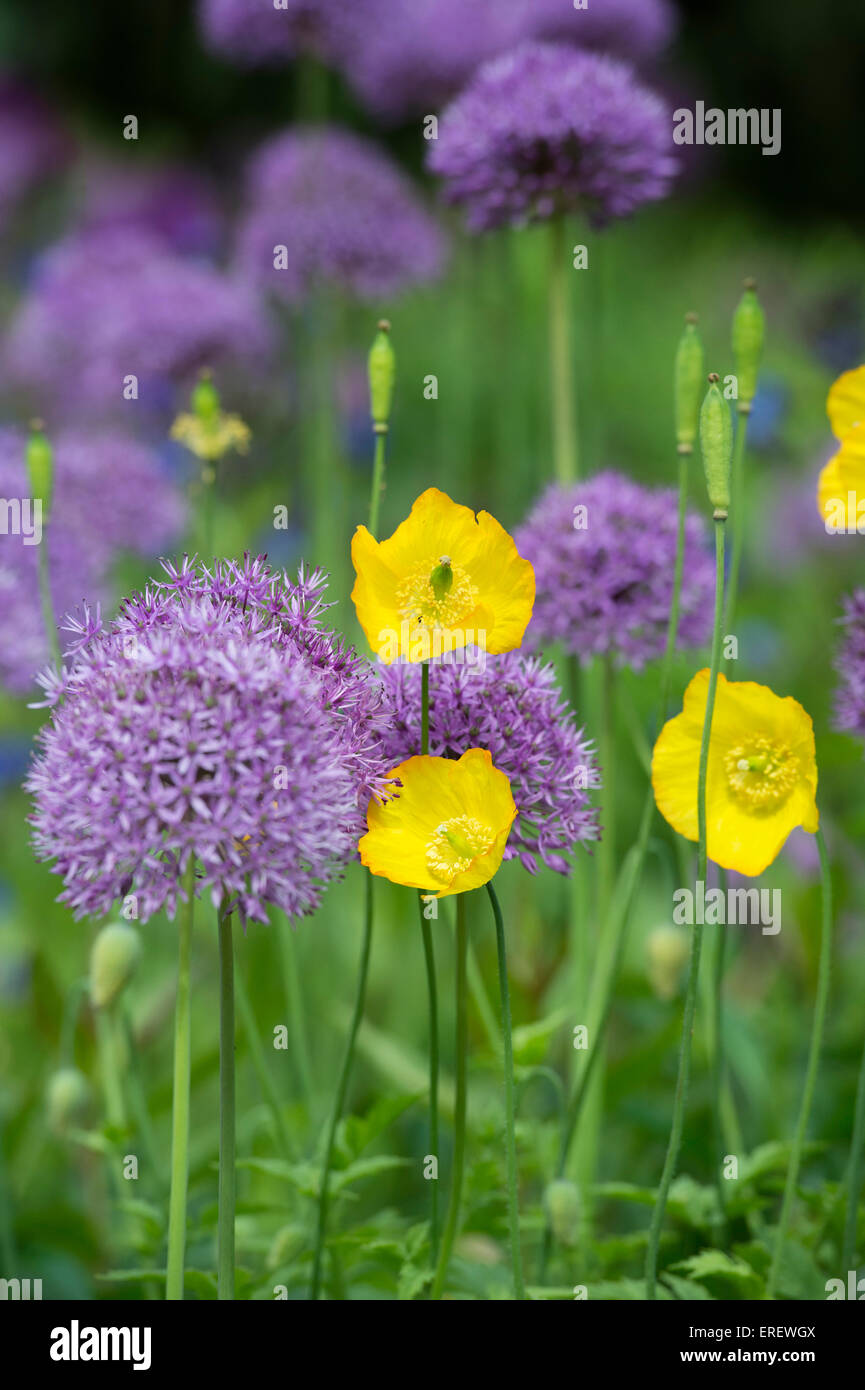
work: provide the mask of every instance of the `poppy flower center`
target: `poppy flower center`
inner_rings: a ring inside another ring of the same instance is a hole
[[[731,793],[753,814],[770,814],[780,808],[788,798],[799,778],[798,761],[785,746],[761,736],[728,751],[723,761]]]
[[[477,857],[491,848],[495,837],[491,827],[472,817],[463,815],[438,824],[426,849],[426,864],[431,874],[442,883],[450,883],[455,876],[466,871]]]
[[[431,629],[458,627],[477,605],[477,590],[464,570],[449,557],[437,555],[416,563],[397,588],[396,600],[401,616],[414,624]]]

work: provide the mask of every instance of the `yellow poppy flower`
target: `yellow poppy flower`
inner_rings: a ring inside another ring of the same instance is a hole
[[[251,436],[248,426],[236,414],[227,414],[220,411],[211,419],[203,419],[198,414],[182,413],[177,416],[171,428],[170,437],[180,442],[200,459],[212,462],[220,459],[231,450],[241,453],[247,452]]]
[[[387,665],[400,658],[418,662],[472,645],[497,655],[519,647],[533,608],[535,588],[532,564],[521,558],[511,537],[491,515],[455,503],[443,492],[431,487],[417,499],[410,513],[390,538],[378,543],[364,526],[358,526],[352,541],[352,559],[357,576],[352,595],[359,621],[377,657]]]
[[[833,384],[827,396],[827,412],[833,432],[840,441],[857,425],[865,422],[865,365],[843,373]]]
[[[729,682],[719,673],[710,740],[707,780],[707,850],[709,858],[724,868],[755,877],[772,863],[792,830],[799,826],[813,834],[818,828],[816,752],[812,721],[800,704],[790,697],[781,698],[767,687],[751,682]],[[652,762],[652,783],[658,808],[670,825],[688,840],[698,840],[697,786],[700,748],[710,673],[706,668],[693,677],[684,695],[683,711],[665,724],[655,745]]]
[[[500,866],[510,830],[517,813],[507,776],[494,767],[489,751],[477,748],[467,750],[459,760],[417,755],[403,762],[388,775],[403,784],[386,803],[371,801],[367,813],[368,832],[359,841],[360,860],[373,874],[441,898],[480,887],[492,878]]]
[[[843,439],[840,449],[821,470],[818,481],[817,500],[818,511],[829,532],[847,532],[865,534],[865,421],[851,428]]]

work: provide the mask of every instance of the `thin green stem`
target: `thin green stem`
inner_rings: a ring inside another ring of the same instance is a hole
[[[268,1068],[266,1052],[256,1018],[248,994],[242,971],[238,971],[235,980],[236,1000],[243,1030],[261,1091],[270,1113],[276,1135],[285,1158],[291,1162],[296,1156],[282,1111],[276,1086]]]
[[[451,1252],[459,1227],[464,1166],[467,1098],[467,956],[468,938],[464,894],[458,894],[456,898],[456,1017],[454,1141],[453,1166],[449,1206],[431,1294],[432,1301],[442,1298]]]
[[[421,665],[421,755],[426,756],[429,750],[429,663],[425,660]]]
[[[668,623],[665,650],[661,670],[657,725],[659,729],[666,719],[672,681],[672,674],[678,631],[684,556],[685,527],[688,495],[690,446],[682,446],[678,455],[678,489],[677,542],[672,595]]]
[[[126,1125],[126,1115],[122,1084],[118,1062],[115,1019],[112,1007],[96,1009],[96,1028],[102,1084],[105,1101],[106,1118],[109,1125],[116,1130],[123,1130]]]
[[[283,919],[279,924],[280,949],[283,983],[292,1041],[292,1054],[308,1114],[312,1113],[313,1089],[306,1028],[304,1021],[303,992],[300,987],[296,956],[298,946],[292,926],[288,919]]]
[[[188,1172],[190,1075],[191,1069],[190,980],[191,943],[194,913],[195,871],[194,859],[190,858],[185,884],[187,900],[178,915],[178,979],[175,1018],[171,1167],[166,1284],[166,1300],[183,1300],[183,1288]]]
[[[353,1063],[357,1036],[364,1010],[373,930],[374,906],[372,874],[366,873],[364,930],[355,1002],[335,1098],[328,1126],[325,1151],[319,1189],[317,1229],[309,1299],[315,1301],[320,1297],[329,1199],[329,1181],[337,1130],[344,1106]]]
[[[50,655],[53,662],[59,670],[63,666],[50,583],[48,547],[48,525],[43,528],[43,534],[38,550],[38,582],[44,627]]]
[[[439,1239],[438,1165],[439,1155],[439,1056],[437,988],[433,939],[431,926],[425,911],[425,895],[419,892],[418,899],[427,984],[429,1044],[429,1071],[430,1151],[436,1162],[436,1172],[432,1180],[430,1203],[430,1240],[431,1262],[434,1266],[438,1257]],[[427,756],[429,745],[429,663],[424,661],[421,665],[421,754]]]
[[[550,224],[549,302],[549,343],[552,398],[552,429],[555,479],[564,485],[573,481],[578,477],[578,456],[575,389],[570,316],[570,294],[566,226],[563,218],[557,217]]]
[[[143,1147],[154,1184],[159,1187],[163,1185],[162,1171],[159,1164],[156,1144],[139,1063],[140,1053],[137,1046],[132,1023],[128,1009],[121,1002],[119,1006],[120,1020],[129,1059],[127,1073],[131,1113]]]
[[[853,1267],[856,1251],[858,1205],[862,1179],[863,1150],[865,1146],[865,1047],[863,1049],[858,1079],[851,1146],[845,1183],[847,1196],[847,1201],[842,1250],[842,1269],[846,1272]]]
[[[770,1300],[775,1297],[790,1217],[795,1194],[817,1077],[827,1009],[831,968],[833,923],[831,871],[822,830],[817,830],[817,840],[821,872],[821,939],[815,1007],[806,1071],[799,1113],[790,1154],[779,1221],[775,1236],[772,1261],[766,1287],[765,1299]]]
[[[216,462],[206,461],[202,464],[201,475],[201,535],[202,559],[205,564],[211,564],[215,554],[216,469]]]
[[[703,926],[699,922],[693,927],[688,978],[684,1008],[678,1072],[669,1142],[650,1229],[646,1263],[646,1298],[655,1299],[658,1251],[669,1192],[675,1173],[680,1151],[691,1065],[692,1037],[696,1008]],[[702,734],[697,784],[698,848],[697,881],[705,883],[707,866],[707,824],[706,791],[711,730],[720,662],[724,605],[725,517],[715,517],[716,578],[712,654]]]
[[[220,1071],[218,1214],[217,1242],[218,1300],[231,1301],[235,1298],[236,1125],[235,1116],[235,1015],[234,992],[234,954],[231,912],[219,913],[220,996]]]
[[[732,551],[724,622],[725,632],[729,634],[733,630],[738,593],[739,577],[744,544],[744,501],[745,471],[744,466],[748,423],[751,409],[750,402],[741,401],[738,407],[732,466],[732,502],[731,511],[733,523]]]
[[[524,1300],[526,1295],[522,1263],[519,1224],[518,1179],[516,1150],[514,1082],[511,1013],[508,978],[505,934],[500,906],[491,880],[486,886],[495,920],[502,1019],[506,1119],[506,1154],[509,1228],[515,1299]]]
[[[374,461],[371,487],[368,528],[374,539],[378,537],[380,506],[385,484],[385,474],[386,426],[379,426],[376,431]]]

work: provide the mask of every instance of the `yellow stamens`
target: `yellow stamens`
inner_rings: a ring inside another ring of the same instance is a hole
[[[770,814],[785,803],[799,778],[798,762],[787,747],[759,736],[747,744],[731,750],[726,754],[724,762],[729,785],[734,796],[746,805],[749,811],[756,814]]]
[[[459,816],[438,824],[426,849],[426,864],[431,874],[444,884],[469,868],[473,860],[490,849],[495,838],[495,833],[490,826],[470,816]]]

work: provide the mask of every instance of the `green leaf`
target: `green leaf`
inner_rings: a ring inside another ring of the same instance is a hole
[[[672,1269],[682,1271],[693,1280],[704,1284],[720,1298],[758,1299],[763,1296],[764,1282],[744,1260],[731,1256],[717,1249],[706,1249],[674,1265]]]
[[[391,1155],[379,1155],[355,1161],[346,1168],[331,1174],[331,1192],[336,1193],[354,1183],[402,1167],[412,1166],[413,1160]]]
[[[512,1034],[514,1061],[519,1066],[535,1066],[544,1061],[552,1038],[563,1026],[571,1016],[571,1008],[563,1006],[554,1013],[535,1023],[522,1025],[514,1029]]]

